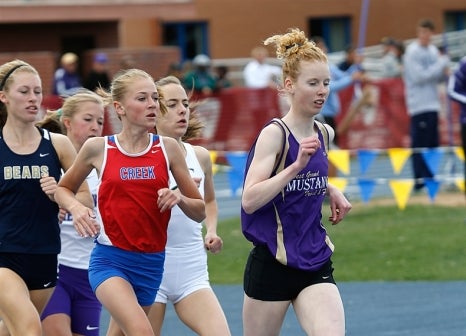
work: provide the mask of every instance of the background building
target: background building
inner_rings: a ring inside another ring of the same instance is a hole
[[[207,127],[203,135],[205,147],[222,151],[247,150],[266,120],[281,114],[286,108],[278,98],[276,91],[259,92],[241,87],[242,68],[250,58],[250,51],[270,35],[282,33],[291,27],[297,27],[307,32],[309,36],[322,36],[328,43],[331,61],[336,62],[349,44],[362,48],[365,56],[364,68],[376,77],[381,51],[380,40],[387,35],[406,42],[416,37],[416,25],[421,18],[430,18],[435,22],[437,34],[433,40],[439,46],[445,46],[453,61],[466,54],[466,2],[461,0],[291,0],[35,0],[0,0],[0,64],[15,58],[20,58],[33,64],[41,74],[45,96],[43,108],[53,108],[57,101],[51,94],[53,73],[63,52],[75,52],[80,58],[80,71],[82,78],[89,72],[95,52],[106,52],[109,58],[108,69],[111,76],[124,66],[121,61],[130,60],[133,66],[146,70],[155,78],[165,76],[173,64],[180,64],[201,53],[209,55],[215,65],[229,66],[229,76],[237,86],[224,91],[216,97],[209,97],[200,114]],[[367,113],[362,113],[352,122],[351,131],[341,136],[343,148],[353,149],[370,146],[374,148],[408,147],[408,119],[405,107],[402,81],[398,78],[391,82],[383,81],[377,82],[377,106]],[[445,98],[441,116],[442,144],[450,145],[458,143],[459,126],[457,122],[458,109]],[[343,119],[353,96],[353,87],[341,93]],[[119,121],[110,112],[105,132],[115,132],[119,125]]]
[[[383,36],[393,36],[400,39],[414,38],[416,22],[421,18],[429,17],[436,23],[438,33],[466,29],[466,3],[462,0],[376,0],[295,0],[285,2],[281,0],[56,0],[1,0],[0,5],[0,31],[3,39],[0,45],[1,62],[20,53],[25,58],[25,52],[30,54],[31,59],[44,77],[44,88],[48,88],[49,74],[57,65],[60,54],[70,51],[77,53],[81,58],[80,71],[87,72],[90,66],[93,51],[104,49],[110,53],[110,71],[118,70],[120,61],[127,53],[136,58],[137,64],[157,77],[165,74],[170,63],[192,59],[196,54],[205,53],[214,59],[247,58],[251,49],[271,34],[281,33],[290,27],[298,27],[313,35],[321,35],[326,39],[330,52],[342,50],[350,43],[359,46],[377,45]],[[159,49],[161,46],[171,46],[176,48]]]

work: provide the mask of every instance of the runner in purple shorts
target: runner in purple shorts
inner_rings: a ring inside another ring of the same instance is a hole
[[[57,285],[53,294],[41,316],[43,329],[47,336],[58,336],[72,333],[78,335],[98,336],[102,306],[91,289],[88,278],[89,258],[94,245],[94,237],[80,237],[73,226],[73,217],[62,209],[60,215],[62,220],[60,226],[61,252],[58,256],[59,267]],[[56,111],[50,111],[44,120],[39,123],[42,127],[57,131],[63,130],[78,152],[87,139],[102,135],[104,116],[104,101],[100,96],[91,91],[83,89],[76,94],[65,99],[62,108]],[[98,180],[97,172],[93,170],[86,179],[94,199],[96,199]]]

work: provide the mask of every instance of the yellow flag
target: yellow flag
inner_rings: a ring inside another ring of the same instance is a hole
[[[389,182],[391,190],[395,197],[398,206],[401,210],[405,209],[410,194],[414,185],[414,181],[412,180],[390,180]]]
[[[338,189],[343,193],[345,190],[348,183],[347,179],[346,178],[330,177],[329,176],[328,182],[334,186]]]
[[[455,153],[458,158],[459,159],[464,162],[465,160],[465,154],[462,148],[460,147],[455,147]]]
[[[455,183],[459,189],[463,192],[465,192],[465,182],[464,178],[457,178],[455,181]]]
[[[218,155],[217,151],[211,150],[209,152],[211,161],[212,163],[212,172],[214,176],[218,171],[218,165],[216,164],[217,156]]]
[[[347,150],[330,150],[328,153],[328,157],[330,162],[342,172],[347,175],[350,173],[349,155],[349,151]]]
[[[390,160],[393,169],[396,174],[399,174],[404,166],[407,160],[411,155],[411,149],[401,148],[391,148],[387,149]]]

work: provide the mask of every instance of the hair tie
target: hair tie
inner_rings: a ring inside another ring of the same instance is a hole
[[[295,47],[299,47],[302,45],[298,43],[294,43],[285,47],[285,50],[289,50],[291,48]]]
[[[4,86],[5,85],[7,80],[15,70],[23,66],[25,66],[25,64],[19,64],[9,70],[5,75],[2,80],[0,84],[0,91],[3,90]]]
[[[60,118],[62,116],[63,112],[62,108],[61,108],[57,110],[56,115]]]

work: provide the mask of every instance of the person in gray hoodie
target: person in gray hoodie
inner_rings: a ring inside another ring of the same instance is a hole
[[[433,178],[434,175],[425,162],[422,156],[421,152],[423,148],[434,148],[439,146],[438,114],[441,108],[440,98],[438,88],[439,83],[447,78],[449,71],[449,58],[447,54],[441,54],[438,48],[430,42],[435,29],[435,26],[431,20],[425,19],[420,21],[417,27],[417,39],[407,46],[403,59],[403,76],[405,88],[406,103],[411,122],[410,126],[411,146],[413,149],[412,159],[415,182],[414,190],[419,191],[424,187],[426,179]]]

